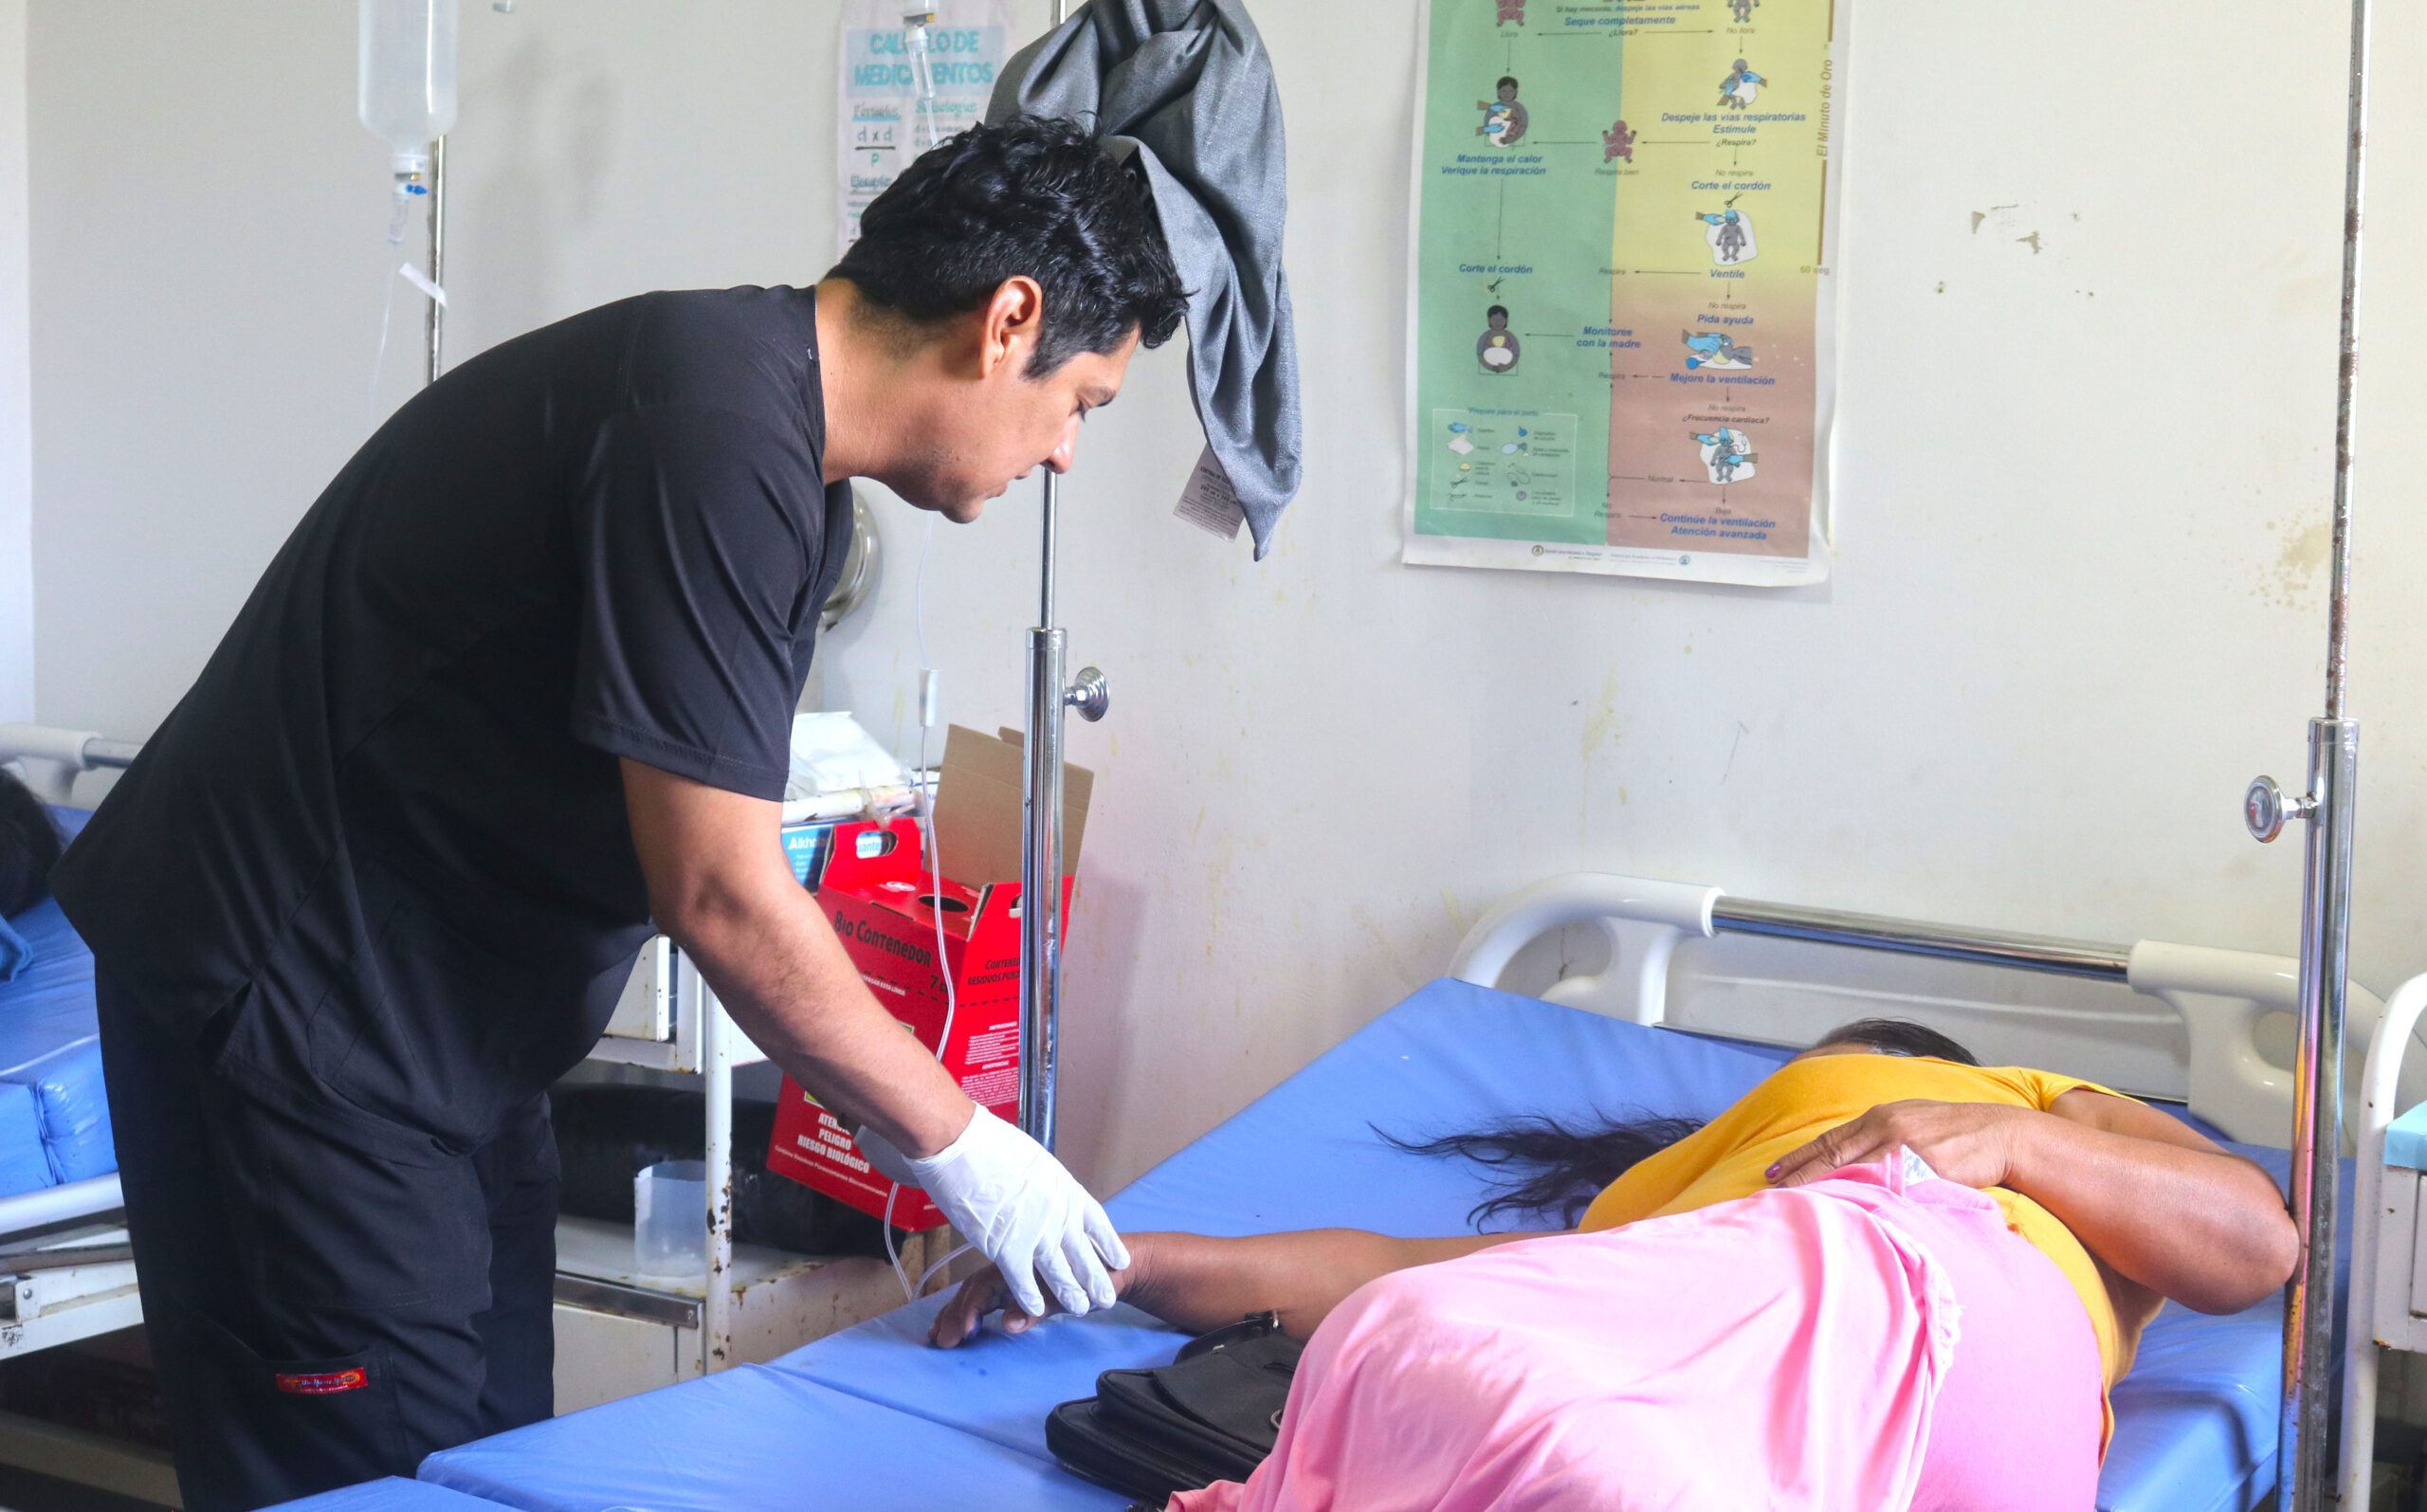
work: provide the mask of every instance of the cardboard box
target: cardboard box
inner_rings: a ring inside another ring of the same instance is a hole
[[[936,1051],[970,1099],[1010,1121],[1018,1111],[1023,755],[1015,737],[991,738],[956,726],[949,733],[936,800],[935,827],[945,878],[935,890],[914,817],[840,825],[824,849],[815,890],[847,952],[879,1002],[931,1051]],[[868,1165],[847,1129],[789,1077],[783,1084],[768,1161],[769,1168],[871,1214],[882,1216],[893,1186]],[[1093,779],[1085,769],[1066,767],[1064,938]],[[922,1231],[945,1221],[922,1192],[904,1188],[894,1205],[893,1223],[901,1229]],[[945,1041],[948,977],[956,1005]],[[940,921],[943,944],[940,967],[936,955]]]

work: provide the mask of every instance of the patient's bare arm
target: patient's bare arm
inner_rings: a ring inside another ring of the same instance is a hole
[[[1348,1295],[1375,1278],[1398,1270],[1456,1258],[1536,1234],[1513,1233],[1408,1240],[1353,1230],[1323,1230],[1238,1238],[1219,1238],[1175,1232],[1127,1233],[1134,1265],[1112,1277],[1122,1301],[1183,1330],[1201,1333],[1265,1310],[1279,1313],[1286,1332],[1303,1340]],[[999,1277],[990,1269],[965,1283],[931,1329],[931,1340],[940,1347],[953,1348],[974,1335],[984,1318],[1009,1303]],[[1030,1321],[1014,1313],[1006,1331],[1022,1331]]]
[[[2019,1155],[2013,1186],[2051,1209],[2104,1264],[2148,1289],[2200,1312],[2235,1312],[2277,1291],[2288,1280],[2299,1258],[2299,1235],[2272,1176],[2255,1164],[2222,1150],[2178,1120],[2133,1101],[2078,1088],[2059,1096],[2050,1112],[2054,1116]]]

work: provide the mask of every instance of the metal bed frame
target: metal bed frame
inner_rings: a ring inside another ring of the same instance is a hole
[[[1671,965],[1679,942],[1730,936],[1757,937],[2109,983],[2162,1003],[2181,1021],[2188,1046],[2186,1102],[2236,1140],[2272,1143],[2283,1140],[2294,1103],[2294,1071],[2272,1062],[2262,1048],[2260,1027],[2268,1017],[2298,1012],[2303,993],[2298,962],[2290,957],[2148,939],[2124,946],[1738,899],[1718,886],[1579,872],[1540,882],[1484,914],[1452,957],[1451,975],[1478,985],[1497,986],[1525,944],[1567,925],[1594,925],[1609,942],[1610,960],[1602,970],[1565,977],[1542,994],[1547,1000],[1649,1025],[1671,1023]],[[2355,1015],[2363,1031],[2381,1022],[2385,1007],[2371,992],[2354,986]],[[1999,1009],[2028,1018],[2032,1007]],[[2105,1073],[2105,1066],[2065,1067]]]

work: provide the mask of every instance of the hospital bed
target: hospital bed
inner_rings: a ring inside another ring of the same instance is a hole
[[[1770,1003],[1817,1023],[1887,1012],[1959,1029],[1994,1024],[1991,1051],[2187,1101],[2183,1112],[2234,1139],[2289,1125],[2288,1079],[2263,1051],[2264,1022],[2297,991],[2289,960],[2149,941],[2127,949],[1934,930],[1848,916],[1742,903],[1712,889],[1591,876],[1546,883],[1484,920],[1444,979],[1425,987],[1118,1195],[1109,1209],[1126,1230],[1179,1228],[1223,1234],[1339,1224],[1407,1234],[1459,1232],[1485,1187],[1473,1167],[1404,1154],[1380,1137],[1465,1130],[1519,1113],[1716,1113],[1776,1066],[1783,1047],[1681,1030],[1670,1009],[1677,945],[1724,933],[1791,935],[1692,979],[1694,999]],[[811,1495],[833,1507],[920,1504],[1118,1509],[1123,1501],[1053,1468],[1042,1438],[1049,1408],[1088,1392],[1099,1371],[1168,1360],[1179,1338],[1130,1309],[1052,1323],[1016,1340],[990,1335],[953,1354],[927,1350],[923,1334],[943,1300],[935,1296],[787,1356],[432,1455],[419,1470],[426,1485],[531,1512],[732,1508]],[[2118,1426],[2101,1484],[2105,1512],[2206,1512],[2259,1506],[2272,1489],[2282,1348],[2280,1305],[2272,1303],[2222,1319],[2168,1306],[2147,1332],[2132,1374],[2113,1394]],[[2027,998],[1819,974],[1810,943],[1861,944],[1855,934],[1911,932],[1916,954],[1997,965],[2032,951],[2122,1001],[2103,1011],[2173,1031],[2170,1047],[2098,1048],[2096,1014],[2058,991]],[[1540,1000],[1495,988],[1528,942],[1577,925],[1608,935],[1611,966],[1561,981]],[[2284,1179],[2284,1151],[2245,1142],[2236,1146]],[[2375,999],[2354,991],[2355,1039],[2380,1012]],[[1773,1037],[1809,1038],[1802,1023]]]
[[[46,899],[9,922],[32,948],[33,960],[15,979],[0,983],[0,1361],[132,1327],[142,1321],[134,1264],[127,1249],[109,1108],[102,1077],[91,954],[53,900]],[[164,1500],[173,1496],[174,1481],[161,1454],[0,1412],[0,1460],[127,1494]],[[88,734],[20,725],[0,725],[0,762],[13,765],[51,811],[71,844],[90,814],[76,803],[75,781],[86,772],[123,766],[135,750]]]
[[[0,1253],[9,1249],[9,1236],[68,1220],[107,1213],[119,1206],[111,1122],[101,1071],[91,954],[54,901],[46,898],[10,923],[32,948],[33,960],[15,979],[0,983]],[[109,743],[80,734],[19,725],[0,725],[0,764],[11,764],[51,807],[52,816],[71,845],[90,815],[75,803],[74,781],[82,772],[123,763]]]
[[[93,957],[53,900],[46,899],[9,922],[32,949],[32,960],[14,979],[0,983],[0,1200],[100,1182],[96,1194],[106,1193],[117,1166],[101,1070],[94,1000]],[[53,817],[71,841],[88,817],[85,810],[53,809]]]

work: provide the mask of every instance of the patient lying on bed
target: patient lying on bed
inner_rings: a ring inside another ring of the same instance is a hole
[[[1409,1148],[1480,1157],[1500,1169],[1508,1190],[1478,1211],[1560,1213],[1567,1228],[1418,1240],[1337,1230],[1228,1239],[1175,1233],[1128,1234],[1134,1265],[1115,1277],[1124,1301],[1190,1332],[1270,1309],[1307,1345],[1273,1454],[1250,1481],[1176,1498],[1175,1512],[1378,1507],[2087,1510],[2110,1425],[2105,1394],[2127,1370],[2142,1331],[2166,1299],[2211,1314],[2242,1310],[2281,1287],[2297,1261],[2298,1235],[2271,1176],[2163,1113],[2093,1084],[2038,1070],[1982,1067],[1955,1042],[1913,1025],[1870,1020],[1831,1033],[1706,1125],[1653,1120],[1581,1133],[1542,1120]],[[935,1343],[957,1346],[1007,1300],[991,1272],[967,1283],[935,1322]]]

